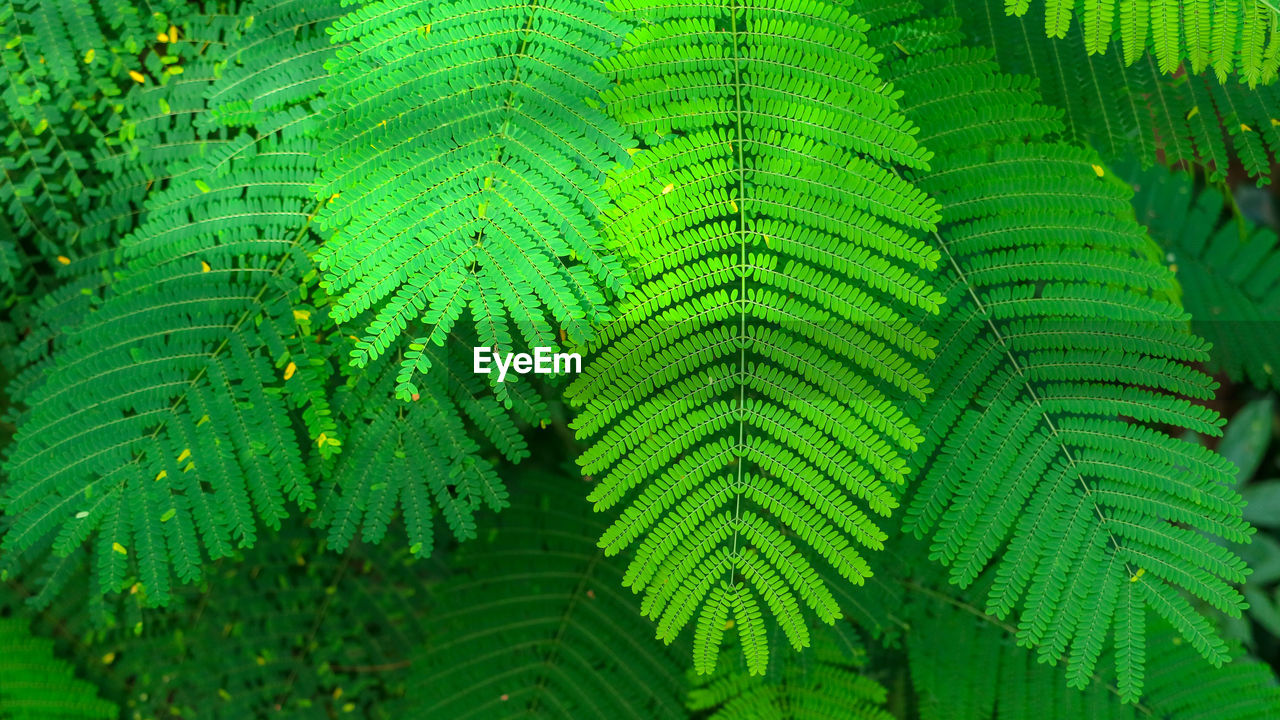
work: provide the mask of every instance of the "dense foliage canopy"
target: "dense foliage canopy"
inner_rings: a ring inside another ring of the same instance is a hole
[[[612,0],[149,0],[10,0],[0,5],[0,126],[0,379],[4,380],[0,478],[0,718],[856,718],[862,720],[1141,718],[1245,720],[1280,714],[1280,498],[1272,394],[1280,388],[1280,246],[1269,184],[1280,153],[1280,11],[1272,0]],[[476,373],[473,350],[507,354],[545,347],[582,356],[581,373]]]

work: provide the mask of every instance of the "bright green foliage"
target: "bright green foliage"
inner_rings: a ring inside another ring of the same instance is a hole
[[[581,497],[573,477],[521,477],[525,492],[499,518],[488,538],[462,546],[452,561],[452,576],[432,589],[426,619],[429,629],[421,651],[412,658],[413,678],[407,684],[405,703],[394,708],[396,718],[606,718],[640,720],[681,717],[682,653],[653,642],[651,625],[638,615],[635,599],[619,587],[624,568],[606,558],[594,541],[604,526]]]
[[[845,626],[830,630],[822,629],[811,650],[802,657],[790,651],[774,662],[778,669],[764,678],[755,678],[738,662],[731,661],[712,675],[694,677],[695,687],[689,694],[688,708],[696,713],[705,712],[710,720],[825,720],[831,718],[846,720],[891,720],[892,716],[884,707],[887,691],[881,684],[863,674],[866,655],[855,634]]]
[[[1051,38],[1065,38],[1074,14],[1079,16],[1084,47],[1090,55],[1105,54],[1115,36],[1123,47],[1125,61],[1131,64],[1150,47],[1163,73],[1172,74],[1184,64],[1197,75],[1211,66],[1222,82],[1235,71],[1251,86],[1275,80],[1280,62],[1280,9],[1274,0],[1078,0],[1044,0],[1045,11],[1044,33]],[[1009,15],[1023,16],[1032,3],[1028,0],[1000,0]]]
[[[593,443],[579,460],[588,475],[601,475],[589,498],[602,510],[621,505],[623,511],[599,542],[612,555],[630,547],[635,554],[623,583],[644,595],[644,613],[658,621],[658,636],[669,643],[695,618],[695,665],[701,673],[714,668],[720,622],[732,617],[750,673],[764,673],[768,654],[764,616],[775,618],[794,647],[808,646],[806,611],[829,624],[840,615],[830,591],[797,546],[810,547],[847,582],[861,583],[871,572],[856,546],[878,549],[884,537],[870,515],[891,513],[919,434],[900,410],[903,396],[923,397],[927,385],[916,364],[931,353],[933,342],[902,314],[912,307],[935,311],[941,297],[918,276],[938,255],[911,232],[932,227],[938,216],[935,203],[895,173],[898,167],[926,169],[928,154],[896,107],[898,92],[879,78],[863,22],[824,0],[751,0],[727,5],[628,2],[619,9],[641,23],[605,68],[618,84],[605,95],[608,110],[650,144],[609,186],[615,205],[606,215],[609,239],[633,258],[637,290],[624,299],[568,394],[584,410],[573,426]]]
[[[1210,74],[1184,74],[1175,78],[1162,74],[1154,57],[1139,53],[1125,62],[1115,42],[1110,55],[1092,55],[1084,51],[1075,28],[1064,43],[1043,43],[1036,23],[1029,18],[1009,17],[1000,12],[1001,0],[974,0],[969,2],[937,1],[935,7],[954,6],[964,21],[964,30],[975,35],[979,44],[991,46],[1004,71],[1037,77],[1046,102],[1064,111],[1063,120],[1068,138],[1090,144],[1109,160],[1124,161],[1136,155],[1145,166],[1159,161],[1169,165],[1196,163],[1205,167],[1214,179],[1224,179],[1233,160],[1261,184],[1269,183],[1272,165],[1280,159],[1280,82],[1251,88],[1232,79],[1221,80]]]
[[[1270,328],[1280,316],[1280,251],[1276,234],[1264,228],[1257,228],[1224,208],[1223,194],[1213,189],[1195,193],[1190,179],[1158,167],[1145,172],[1129,169],[1122,176],[1132,181],[1137,191],[1134,202],[1138,217],[1166,252],[1165,260],[1176,273],[1182,289],[1182,303],[1192,315],[1192,328],[1212,343],[1211,368],[1224,370],[1233,381],[1247,380],[1260,388],[1280,388],[1280,337]]]
[[[618,262],[603,252],[596,217],[605,200],[599,181],[610,164],[626,158],[627,136],[591,101],[605,83],[592,64],[611,51],[624,29],[599,0],[558,0],[513,4],[487,0],[444,2],[389,0],[359,6],[331,29],[335,42],[348,43],[333,60],[325,95],[329,106],[320,154],[323,175],[315,187],[326,205],[318,221],[335,232],[317,257],[327,290],[340,294],[333,313],[342,323],[373,307],[377,311],[351,356],[358,367],[380,356],[413,323],[418,345],[443,344],[460,317],[473,318],[482,344],[507,351],[521,340],[530,347],[553,345],[557,326],[577,342],[591,337],[593,325],[605,318],[605,291],[621,292],[626,278]],[[407,360],[397,393],[403,400],[418,391],[412,376],[428,368],[426,354]]]
[[[1042,660],[1067,655],[1068,680],[1080,687],[1087,681],[1110,637],[1119,649],[1140,639],[1147,612],[1165,617],[1202,655],[1218,665],[1227,653],[1208,617],[1183,592],[1229,615],[1238,616],[1243,601],[1233,584],[1244,580],[1244,563],[1210,539],[1245,540],[1252,531],[1240,516],[1241,499],[1229,486],[1233,473],[1230,463],[1199,445],[1170,437],[1152,425],[1176,426],[1218,436],[1221,418],[1191,401],[1211,397],[1215,383],[1186,363],[1207,358],[1205,342],[1186,331],[1186,314],[1170,300],[1174,278],[1154,257],[1150,241],[1130,216],[1128,188],[1108,174],[1090,152],[1042,139],[1059,125],[1021,81],[999,73],[987,53],[954,46],[959,37],[922,25],[931,52],[911,54],[891,64],[888,73],[904,91],[904,113],[923,130],[921,140],[934,149],[933,170],[919,184],[940,201],[945,222],[935,237],[946,262],[937,280],[948,296],[942,313],[925,324],[941,345],[926,373],[937,389],[918,413],[926,437],[917,456],[924,472],[907,511],[907,528],[932,537],[931,556],[951,568],[950,580],[964,588],[994,562],[998,579],[988,593],[987,610],[1001,619],[1016,614],[1019,643],[1037,648]],[[1142,685],[1142,657],[1120,655],[1117,660],[1121,693],[1132,700]]]
[[[0,617],[0,700],[0,720],[107,720],[117,717],[118,711],[114,705],[99,698],[95,687],[76,677],[73,666],[53,656],[53,642],[30,634],[25,620],[14,617]]]

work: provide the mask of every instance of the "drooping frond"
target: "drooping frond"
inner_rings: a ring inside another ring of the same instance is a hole
[[[1080,26],[1084,49],[1091,55],[1105,55],[1114,38],[1123,48],[1123,57],[1130,65],[1150,47],[1162,73],[1173,74],[1184,65],[1197,75],[1211,67],[1223,82],[1233,71],[1251,86],[1274,80],[1280,63],[1280,9],[1274,0],[1100,0],[1045,0],[1044,34],[1051,38],[1066,38],[1075,17]],[[1029,0],[978,0],[977,5],[989,1],[995,11],[1022,17],[1032,4]],[[972,0],[947,0],[957,6]]]
[[[605,83],[592,64],[612,51],[623,29],[601,0],[557,0],[512,5],[494,0],[443,2],[385,0],[358,6],[331,29],[335,41],[347,44],[332,61],[317,196],[326,202],[318,223],[334,232],[317,257],[327,288],[338,296],[333,315],[342,323],[372,308],[376,311],[351,357],[358,367],[381,355],[410,326],[418,344],[442,344],[459,317],[473,318],[482,344],[506,350],[522,341],[530,347],[554,345],[558,328],[579,342],[592,336],[592,325],[605,318],[606,292],[621,292],[626,279],[619,264],[603,249],[596,218],[605,200],[599,181],[610,164],[626,158],[627,137],[619,125],[601,112],[595,99]],[[407,362],[398,393],[404,400],[417,391],[412,374],[426,369],[425,358]]]
[[[814,647],[801,655],[788,649],[774,663],[779,669],[763,678],[753,677],[740,662],[728,661],[712,675],[695,678],[696,686],[690,691],[687,705],[697,716],[718,720],[823,720],[834,718],[845,720],[891,720],[892,716],[886,707],[887,690],[878,682],[867,675],[866,654],[855,633],[848,626],[838,626],[832,629],[822,628],[814,640]]]
[[[1031,18],[1010,17],[1001,13],[1001,0],[979,0],[954,4],[964,21],[964,30],[994,50],[1004,71],[1036,77],[1047,104],[1063,109],[1066,137],[1093,146],[1111,162],[1137,155],[1144,165],[1194,163],[1204,166],[1214,179],[1223,179],[1234,159],[1261,184],[1269,183],[1272,165],[1280,158],[1280,82],[1251,88],[1232,79],[1221,80],[1210,74],[1184,74],[1174,78],[1161,73],[1155,58],[1139,54],[1126,63],[1117,46],[1107,55],[1089,55],[1079,44],[1076,30],[1071,31],[1066,42],[1045,44]]]
[[[118,717],[119,708],[99,697],[97,689],[89,683],[77,677],[72,666],[55,656],[52,641],[32,635],[25,619],[14,616],[0,616],[0,698],[0,718],[16,720],[110,720]]]
[[[484,447],[471,436],[471,426],[481,429],[481,437],[514,463],[529,456],[527,444],[515,421],[544,419],[547,407],[540,397],[527,394],[527,382],[510,389],[516,411],[513,416],[496,400],[483,378],[471,373],[471,357],[458,342],[424,350],[435,354],[417,398],[406,404],[392,402],[398,375],[397,359],[405,354],[407,342],[399,341],[399,350],[372,361],[363,373],[349,378],[334,394],[334,419],[345,431],[342,453],[321,461],[320,522],[328,528],[329,548],[341,552],[359,535],[363,542],[378,543],[384,536],[398,507],[412,556],[430,556],[440,533],[435,527],[441,515],[450,534],[460,540],[476,538],[476,513],[482,506],[497,510],[506,506],[507,491]]]
[[[1235,382],[1247,380],[1260,388],[1280,388],[1280,336],[1275,330],[1280,314],[1280,249],[1275,232],[1257,227],[1225,209],[1223,194],[1214,188],[1195,193],[1192,178],[1157,167],[1144,172],[1132,167],[1121,170],[1121,176],[1134,183],[1137,217],[1166,253],[1165,260],[1175,272],[1182,288],[1182,303],[1191,314],[1192,328],[1213,344],[1209,367],[1222,370]]]
[[[396,718],[609,718],[632,720],[682,717],[680,702],[684,681],[679,653],[653,642],[651,624],[638,616],[635,599],[619,586],[625,568],[605,557],[594,541],[604,527],[575,491],[573,478],[525,476],[520,479],[525,492],[501,515],[489,537],[461,546],[452,560],[453,575],[434,588],[429,599],[428,634],[420,652],[414,656],[404,704],[394,708]]]
[[[964,587],[994,563],[999,577],[988,594],[987,610],[998,617],[1016,616],[1019,642],[1036,648],[1043,659],[1068,655],[1068,676],[1078,684],[1091,673],[1110,637],[1121,646],[1148,613],[1162,616],[1213,664],[1226,660],[1226,649],[1206,614],[1187,597],[1237,617],[1243,602],[1234,585],[1245,577],[1244,562],[1211,539],[1244,540],[1253,532],[1242,519],[1229,461],[1199,445],[1167,435],[1160,426],[1174,426],[1218,436],[1222,419],[1195,401],[1213,396],[1214,382],[1187,363],[1207,358],[1207,344],[1187,330],[1187,314],[1171,300],[1175,282],[1129,208],[1130,192],[1088,151],[1042,139],[1058,126],[1024,82],[999,72],[989,53],[959,47],[958,36],[927,22],[914,42],[900,25],[894,32],[907,38],[887,74],[904,92],[903,108],[936,156],[918,184],[939,201],[946,222],[934,236],[945,257],[937,281],[948,297],[943,312],[924,325],[941,343],[925,374],[937,389],[918,411],[925,437],[916,456],[924,475],[911,498],[905,521],[912,532],[932,537],[932,557],[950,567],[952,581]],[[1140,691],[1142,662],[1121,665],[1121,692],[1131,699]],[[889,54],[894,33],[877,35]]]
[[[919,434],[901,410],[904,396],[923,398],[927,385],[917,366],[934,342],[902,314],[917,307],[934,312],[941,297],[918,275],[936,263],[937,253],[913,233],[931,227],[938,217],[935,202],[896,174],[899,168],[926,168],[929,155],[915,140],[916,128],[897,111],[898,91],[880,78],[862,21],[827,0],[756,0],[673,4],[640,0],[618,6],[640,24],[605,68],[618,85],[604,95],[608,110],[649,144],[608,186],[615,205],[605,216],[609,239],[633,258],[636,291],[623,300],[567,395],[583,409],[573,427],[592,443],[580,460],[586,474],[600,478],[589,496],[599,510],[621,509],[599,543],[609,553],[634,552],[623,583],[644,596],[643,612],[658,621],[658,636],[669,643],[692,621],[696,668],[705,674],[715,667],[718,619],[731,618],[750,673],[764,673],[769,649],[768,628],[779,623],[793,647],[808,646],[807,617],[834,623],[840,611],[802,548],[811,549],[846,582],[861,583],[870,573],[859,547],[877,549],[883,537],[872,516],[891,513]]]

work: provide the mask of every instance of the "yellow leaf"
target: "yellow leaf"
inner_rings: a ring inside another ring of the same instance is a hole
[[[211,271],[211,266],[207,262],[202,260],[201,265],[202,273],[206,273]]]
[[[1131,583],[1136,582],[1145,574],[1145,568],[1139,568],[1134,575],[1131,576],[1130,581]]]
[[[167,33],[169,37],[171,42],[177,42],[179,34],[178,30],[175,25],[170,25]]]
[[[334,700],[339,700],[342,696],[344,691],[341,687],[334,689],[332,696]]]
[[[160,33],[156,36],[158,41],[164,43],[169,43],[169,36],[165,33]]]
[[[662,190],[662,194],[664,195],[668,194],[674,190],[674,184],[667,184]]]
[[[729,630],[733,628],[735,624],[734,620],[729,620],[724,624],[723,630]]]
[[[205,414],[197,421],[196,426],[198,427],[210,420],[209,414]]]
[[[1244,132],[1252,132],[1252,128],[1249,125],[1241,123],[1240,128],[1243,133]]]
[[[130,70],[128,74],[135,82],[140,83],[146,83],[146,77],[141,73],[135,70]]]
[[[640,152],[640,148],[628,148],[627,151],[629,155],[633,156],[639,152]]]
[[[167,477],[167,470],[161,470],[155,478],[157,482]]]
[[[261,666],[265,666],[267,660],[262,656],[260,655],[256,657],[256,661],[257,665]]]
[[[286,381],[290,379],[296,373],[297,367],[294,362],[289,362],[286,367],[283,376]]]
[[[317,439],[317,447],[323,447],[327,440],[328,439],[326,433],[321,432]]]
[[[92,63],[96,55],[96,50],[92,48],[87,50],[83,58],[83,62],[87,64]]]
[[[1199,113],[1198,105],[1192,108],[1186,115],[1186,119],[1190,119]]]
[[[70,258],[61,255],[57,257],[57,261],[61,264],[65,266],[70,264],[71,262]]]
[[[173,65],[166,68],[166,73],[170,75],[178,75],[183,74],[184,70],[183,66]]]
[[[305,310],[293,310],[292,313],[295,320],[301,322],[309,320],[310,316],[310,312]]]
[[[1280,119],[1274,118],[1273,117],[1270,121],[1272,126],[1276,127],[1280,127]]]
[[[113,542],[112,546],[112,550],[117,553],[123,555],[127,556],[128,553],[126,548],[118,542]]]
[[[116,654],[114,652],[110,652],[102,656],[101,660],[104,665],[109,665],[113,663],[116,658]]]
[[[354,703],[347,703],[342,708],[344,713],[350,713],[354,711],[356,707]]]
[[[739,208],[735,200],[730,200],[730,204],[732,211],[736,212],[740,209]]]
[[[225,701],[231,701],[232,697],[229,692],[222,688],[219,688],[218,695]]]
[[[1103,167],[1096,164],[1090,165],[1097,176],[1097,177],[1101,178],[1105,176],[1105,171]]]

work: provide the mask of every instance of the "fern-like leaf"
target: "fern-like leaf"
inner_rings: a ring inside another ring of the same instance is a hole
[[[921,408],[923,477],[906,512],[907,528],[932,538],[932,557],[950,567],[952,581],[966,587],[993,562],[998,576],[988,593],[987,610],[1001,619],[1017,611],[1019,640],[1050,660],[1068,654],[1067,675],[1078,685],[1091,675],[1108,637],[1125,619],[1119,608],[1122,593],[1137,593],[1147,610],[1162,616],[1211,662],[1224,662],[1227,650],[1206,616],[1188,600],[1187,593],[1229,615],[1238,615],[1243,601],[1233,585],[1245,576],[1244,562],[1209,539],[1245,540],[1253,531],[1240,517],[1241,500],[1230,487],[1231,463],[1201,446],[1170,437],[1152,426],[1173,425],[1216,436],[1222,419],[1193,401],[1211,397],[1215,384],[1186,363],[1207,358],[1207,344],[1187,331],[1185,313],[1173,303],[1174,281],[1129,209],[1129,192],[1087,151],[1043,140],[1058,124],[1044,115],[1033,93],[999,72],[986,53],[964,50],[930,28],[933,51],[906,56],[889,66],[905,93],[904,112],[926,131],[923,140],[935,151],[934,170],[919,181],[942,205],[947,222],[936,235],[946,263],[938,281],[949,295],[943,313],[925,324],[941,343],[927,374],[938,389]]]
[[[350,43],[335,56],[325,94],[330,108],[320,152],[323,173],[316,190],[327,201],[319,224],[335,231],[317,257],[328,289],[340,295],[333,314],[342,323],[372,307],[377,311],[351,356],[359,367],[379,356],[412,324],[419,344],[442,344],[456,320],[465,313],[481,328],[481,344],[509,350],[515,336],[533,346],[552,346],[557,325],[578,341],[592,336],[591,326],[604,318],[606,291],[621,292],[626,278],[617,262],[604,252],[595,219],[605,200],[598,181],[613,162],[626,159],[627,135],[592,102],[604,84],[592,63],[610,53],[623,29],[599,0],[560,0],[513,5],[492,0],[441,3],[390,0],[359,6],[331,29],[335,42]],[[408,363],[397,394],[406,399],[418,390],[411,378],[425,363]]]
[[[637,291],[623,301],[568,396],[584,409],[573,426],[593,443],[580,460],[586,474],[601,475],[590,496],[599,509],[623,508],[599,543],[610,554],[634,551],[624,583],[645,596],[644,613],[658,621],[658,636],[669,643],[700,613],[695,635],[700,670],[710,670],[711,621],[728,601],[750,673],[763,673],[769,650],[766,614],[778,622],[795,648],[808,645],[807,614],[830,624],[839,614],[829,590],[799,548],[811,548],[849,582],[860,583],[870,574],[857,546],[877,549],[883,537],[871,516],[891,513],[918,433],[899,409],[905,396],[923,397],[927,387],[916,367],[934,343],[901,314],[903,307],[935,310],[940,297],[917,273],[936,262],[936,252],[911,234],[937,221],[935,203],[895,173],[898,167],[925,168],[929,154],[915,141],[916,129],[897,112],[897,90],[880,80],[862,21],[824,0],[771,0],[673,5],[638,0],[618,7],[640,24],[605,68],[618,82],[605,96],[609,111],[650,144],[609,186],[615,205],[606,215],[609,238],[634,258]]]

